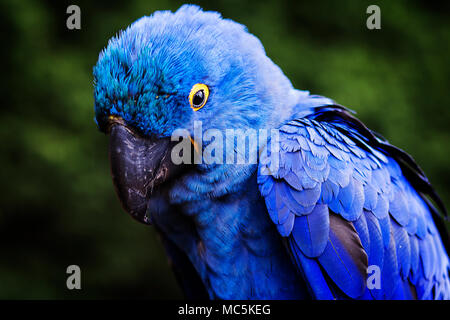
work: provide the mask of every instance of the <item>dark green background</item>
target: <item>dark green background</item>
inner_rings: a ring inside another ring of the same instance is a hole
[[[178,298],[182,296],[175,282],[154,229],[136,222],[123,212],[114,193],[107,160],[107,137],[97,131],[93,118],[92,66],[109,38],[138,18],[160,9],[176,10],[182,3],[177,1],[125,1],[121,4],[113,4],[109,1],[89,2],[59,2],[2,0],[0,7],[2,25],[1,76],[3,82],[0,87],[2,110],[0,132],[1,139],[0,280],[0,298]],[[250,32],[260,38],[268,54],[285,72],[297,88],[328,96],[355,110],[365,123],[414,156],[426,172],[446,204],[450,205],[449,127],[450,114],[449,97],[450,74],[449,70],[450,12],[448,5],[432,5],[426,1],[274,1],[240,1],[200,2],[205,9],[219,11],[226,17],[247,25]],[[82,13],[82,30],[66,30],[66,7],[72,3],[80,5]],[[82,291],[66,290],[66,266],[78,264],[82,270]],[[366,9],[369,4],[378,4],[381,8],[382,29],[371,31],[366,28]]]

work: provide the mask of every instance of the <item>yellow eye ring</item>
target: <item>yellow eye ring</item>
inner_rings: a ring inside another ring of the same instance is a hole
[[[208,99],[209,95],[209,89],[207,85],[199,83],[196,83],[192,88],[189,95],[189,101],[191,108],[195,111],[196,111],[202,108],[206,103]]]

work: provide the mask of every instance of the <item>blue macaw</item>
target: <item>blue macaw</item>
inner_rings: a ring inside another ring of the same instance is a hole
[[[95,119],[100,129],[110,135],[110,159],[113,182],[124,209],[139,221],[154,225],[162,239],[176,276],[188,298],[234,299],[450,299],[449,261],[446,249],[448,238],[440,215],[446,214],[442,203],[422,171],[410,156],[370,130],[347,109],[330,99],[294,89],[286,76],[266,55],[262,43],[242,25],[221,17],[219,13],[202,11],[198,6],[184,5],[177,12],[159,11],[138,20],[111,40],[101,53],[94,69]],[[199,154],[213,142],[195,140],[194,123],[201,122],[203,132],[212,128],[224,132],[229,129],[279,129],[277,138],[270,136],[266,144],[258,146],[257,163],[174,163],[171,156],[174,146],[171,136],[178,128],[189,132],[193,153]]]

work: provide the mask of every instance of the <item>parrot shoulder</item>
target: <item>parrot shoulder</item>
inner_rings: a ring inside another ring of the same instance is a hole
[[[265,201],[268,213],[286,244],[295,264],[308,283],[315,297],[324,299],[355,298],[369,299],[450,298],[449,261],[443,242],[449,241],[436,207],[445,213],[445,208],[423,172],[409,155],[390,144],[380,136],[370,130],[343,107],[334,104],[314,108],[310,114],[290,121],[279,128],[279,138],[276,144],[271,140],[261,154],[258,170],[258,183],[260,192]],[[379,283],[368,284],[368,270],[379,270]]]

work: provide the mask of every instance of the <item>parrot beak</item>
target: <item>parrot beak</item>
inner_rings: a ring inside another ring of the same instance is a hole
[[[150,214],[148,208],[149,199],[154,188],[168,179],[174,166],[170,157],[170,139],[165,139],[153,140],[140,136],[125,125],[121,118],[110,117],[109,122],[109,131],[110,135],[109,154],[112,177],[116,192],[124,209],[135,219],[145,224],[151,224]]]

